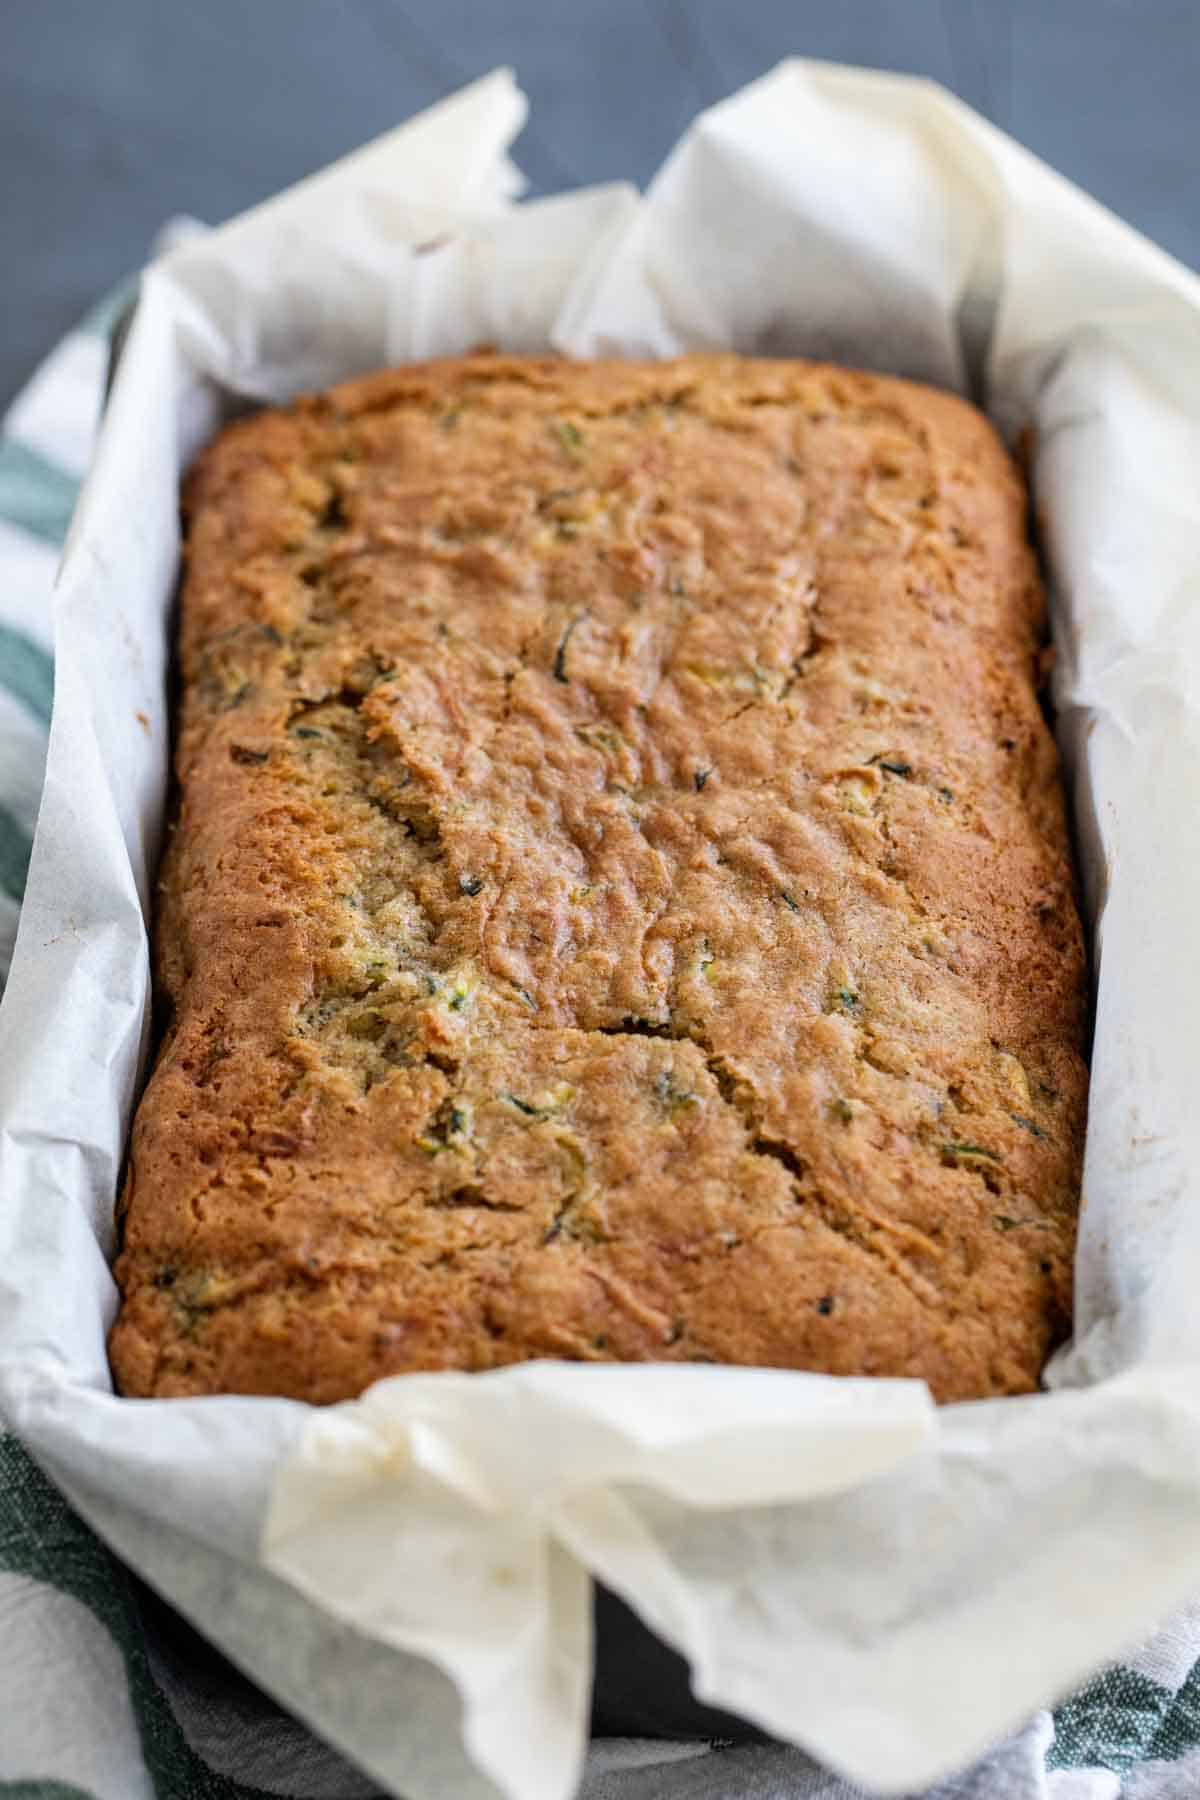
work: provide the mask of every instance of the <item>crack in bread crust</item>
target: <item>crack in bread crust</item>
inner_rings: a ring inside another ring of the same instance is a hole
[[[1029,1390],[1068,1323],[1085,1095],[1084,964],[1057,765],[1035,686],[1043,617],[1016,472],[979,414],[932,389],[814,365],[700,356],[657,366],[479,358],[387,373],[231,426],[200,459],[187,484],[178,814],[161,874],[155,960],[168,1029],[133,1131],[112,1365],[126,1393],[276,1392],[327,1402],[406,1368],[487,1368],[529,1356],[721,1361],[926,1378],[940,1400]]]

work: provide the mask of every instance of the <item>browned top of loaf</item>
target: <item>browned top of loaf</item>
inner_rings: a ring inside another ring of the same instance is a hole
[[[127,1394],[277,1393],[330,1402],[398,1370],[488,1367],[528,1357],[718,1361],[925,1378],[941,1399],[1029,1390],[1067,1322],[1084,1106],[1084,966],[1054,750],[1034,693],[1042,610],[1018,478],[988,424],[963,402],[917,386],[819,366],[715,356],[647,366],[478,358],[389,372],[229,427],[201,458],[188,483],[178,820],[162,875],[156,963],[171,1022],[133,1133],[113,1367]]]

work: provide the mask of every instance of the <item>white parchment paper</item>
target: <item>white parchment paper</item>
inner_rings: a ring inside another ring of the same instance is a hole
[[[415,1800],[567,1800],[579,1770],[588,1711],[590,1578],[601,1577],[691,1662],[696,1690],[885,1792],[913,1788],[949,1770],[1133,1640],[1200,1580],[1200,1110],[1195,1105],[1200,956],[1200,283],[938,89],[904,78],[791,62],[696,121],[643,198],[619,184],[519,207],[508,153],[524,103],[503,71],[232,226],[175,250],[149,272],[59,579],[56,700],[45,795],[12,977],[0,1015],[0,1404],[42,1461],[111,1544],[261,1682],[392,1790]],[[1054,1360],[1047,1395],[934,1410],[920,1385],[711,1368],[527,1366],[492,1374],[400,1377],[334,1409],[243,1399],[132,1403],[112,1397],[106,1362],[113,1199],[149,1012],[144,907],[157,848],[167,749],[164,685],[177,557],[177,476],[233,400],[276,399],[386,361],[466,350],[484,339],[508,348],[659,356],[698,346],[828,356],[956,386],[983,401],[1010,436],[1032,427],[1037,511],[1055,590],[1060,721],[1071,766],[1098,970],[1097,1023],[1075,1341]]]

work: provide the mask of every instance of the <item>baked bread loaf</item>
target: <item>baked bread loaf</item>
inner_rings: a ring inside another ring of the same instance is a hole
[[[984,418],[945,393],[830,367],[715,355],[653,365],[478,357],[386,372],[229,426],[188,478],[177,815],[162,869],[155,958],[166,1033],[133,1129],[111,1363],[127,1395],[265,1393],[334,1402],[391,1373],[550,1358],[722,1362],[925,1379],[940,1401],[1030,1390],[1068,1322],[1085,1103],[1085,968],[1055,751],[1036,697],[1043,614],[1019,477]]]

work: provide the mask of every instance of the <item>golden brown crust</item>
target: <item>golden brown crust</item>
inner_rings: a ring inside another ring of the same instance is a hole
[[[1084,964],[1054,751],[1032,676],[1043,612],[1016,474],[989,426],[966,404],[923,387],[819,366],[718,356],[648,366],[478,358],[388,372],[225,430],[190,475],[182,626],[181,814],[162,870],[157,979],[175,1014],[134,1126],[113,1366],[127,1394],[263,1392],[331,1402],[399,1370],[488,1367],[527,1357],[710,1360],[925,1378],[940,1400],[1029,1390],[1067,1321],[1084,1110]]]

